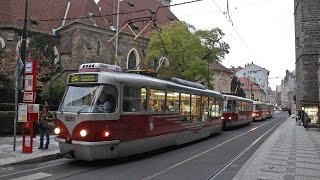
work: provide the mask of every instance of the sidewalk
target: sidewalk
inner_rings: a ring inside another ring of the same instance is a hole
[[[255,153],[245,164],[234,178],[236,180],[255,180],[259,179],[278,180],[299,180],[297,179],[306,180],[304,179],[313,180],[320,179],[320,128],[309,128],[309,130],[304,129],[303,126],[297,126],[296,123],[295,118],[289,118],[284,122],[283,122]]]
[[[57,136],[51,135],[50,137],[50,141],[49,148],[46,150],[38,150],[38,148],[40,143],[40,139],[38,135],[37,137],[37,141],[33,143],[33,152],[31,153],[22,153],[22,136],[17,136],[16,139],[16,148],[14,152],[13,150],[14,138],[12,137],[0,137],[0,166],[24,162],[36,162],[50,158],[51,159],[52,159],[56,158],[58,153],[60,153],[59,147],[58,146],[58,142],[56,142],[54,138]],[[45,142],[45,137],[44,139],[44,144]]]

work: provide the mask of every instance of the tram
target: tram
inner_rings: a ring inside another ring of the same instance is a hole
[[[272,118],[274,115],[274,110],[275,106],[273,104],[267,103],[268,108],[267,117],[268,118]]]
[[[257,101],[253,101],[253,115],[254,119],[252,120],[257,121],[267,119],[268,116],[270,116],[269,112],[269,108],[268,103],[261,102]]]
[[[170,80],[162,80],[155,77],[134,73],[122,72],[119,66],[97,63],[90,63],[81,65],[78,72],[69,75],[68,80],[68,86],[57,113],[57,128],[54,130],[57,135],[56,139],[59,143],[60,151],[63,154],[71,153],[75,159],[88,160],[109,159],[132,155],[170,146],[183,144],[209,136],[222,130],[222,95],[218,92],[206,89],[203,85],[176,78]],[[108,101],[108,107],[104,108],[97,104],[102,94]]]
[[[249,99],[241,97],[230,95],[223,95],[223,116],[222,114],[223,128],[225,129],[233,127],[235,127],[246,124],[250,124],[253,120],[252,111],[253,113],[253,101]]]

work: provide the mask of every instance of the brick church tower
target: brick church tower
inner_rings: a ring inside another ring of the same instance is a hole
[[[297,82],[296,98],[297,108],[307,108],[310,114],[315,117],[319,107],[319,83],[320,61],[319,57],[320,49],[320,0],[294,0],[295,34],[296,60],[296,84]]]

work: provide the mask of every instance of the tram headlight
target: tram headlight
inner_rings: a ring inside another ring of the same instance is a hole
[[[226,118],[222,116],[221,119],[224,120]]]
[[[107,131],[105,131],[105,135],[104,133],[105,137],[107,137],[111,134]]]
[[[85,130],[81,130],[80,132],[80,136],[83,137],[85,137],[87,135],[87,131]]]
[[[230,120],[233,118],[231,117],[227,118]]]
[[[56,127],[54,130],[54,133],[58,135],[61,131],[60,128]]]

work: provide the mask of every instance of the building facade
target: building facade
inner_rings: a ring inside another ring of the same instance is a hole
[[[215,62],[209,64],[210,73],[212,73],[212,82],[211,82],[214,86],[213,85],[213,90],[222,93],[233,93],[235,92],[231,92],[231,83],[233,75],[234,74],[220,63],[219,62]]]
[[[236,76],[239,77],[246,77],[258,84],[261,88],[267,95],[268,89],[268,81],[269,71],[264,68],[258,66],[252,63],[250,64],[245,65],[245,67],[240,70],[236,72]]]
[[[317,118],[317,114],[319,107],[319,63],[320,41],[320,0],[295,0],[294,12],[295,24],[295,35],[296,57],[296,81],[297,85],[296,100],[298,109],[305,109],[312,118],[313,119]]]
[[[155,20],[160,27],[178,19],[167,7],[157,8],[161,6],[170,5],[171,0],[139,0],[121,1],[119,7],[122,12],[133,12],[126,14],[119,14],[119,23],[117,24],[117,15],[113,14],[117,12],[117,0],[104,0],[96,4],[94,0],[31,0],[28,5],[28,22],[34,22],[27,25],[29,42],[33,35],[38,34],[46,34],[59,39],[60,45],[54,49],[57,57],[54,61],[54,66],[62,73],[78,69],[80,64],[87,63],[96,62],[120,65],[122,69],[137,69],[147,52],[146,50],[148,41],[147,37],[153,28],[153,24],[145,28],[149,21],[140,21],[132,23],[121,31],[118,36],[118,50],[116,54],[115,42],[116,26],[120,29],[126,25],[131,19],[148,16],[153,18],[154,14],[158,8]],[[23,27],[24,11],[24,1],[8,0],[3,0],[0,5],[0,76],[7,77],[0,80],[5,79],[12,82],[9,88],[13,88],[14,70],[19,54]],[[148,9],[148,11],[142,12],[143,9]],[[138,34],[143,30],[139,36],[135,36]],[[0,92],[2,92],[0,85]],[[133,33],[130,28],[134,31]]]
[[[293,109],[293,106],[294,108],[296,103],[294,99],[294,98],[296,94],[296,73],[295,71],[291,72],[287,70],[286,71],[286,75],[282,81],[281,88],[281,95],[282,107],[284,107],[288,108]]]

